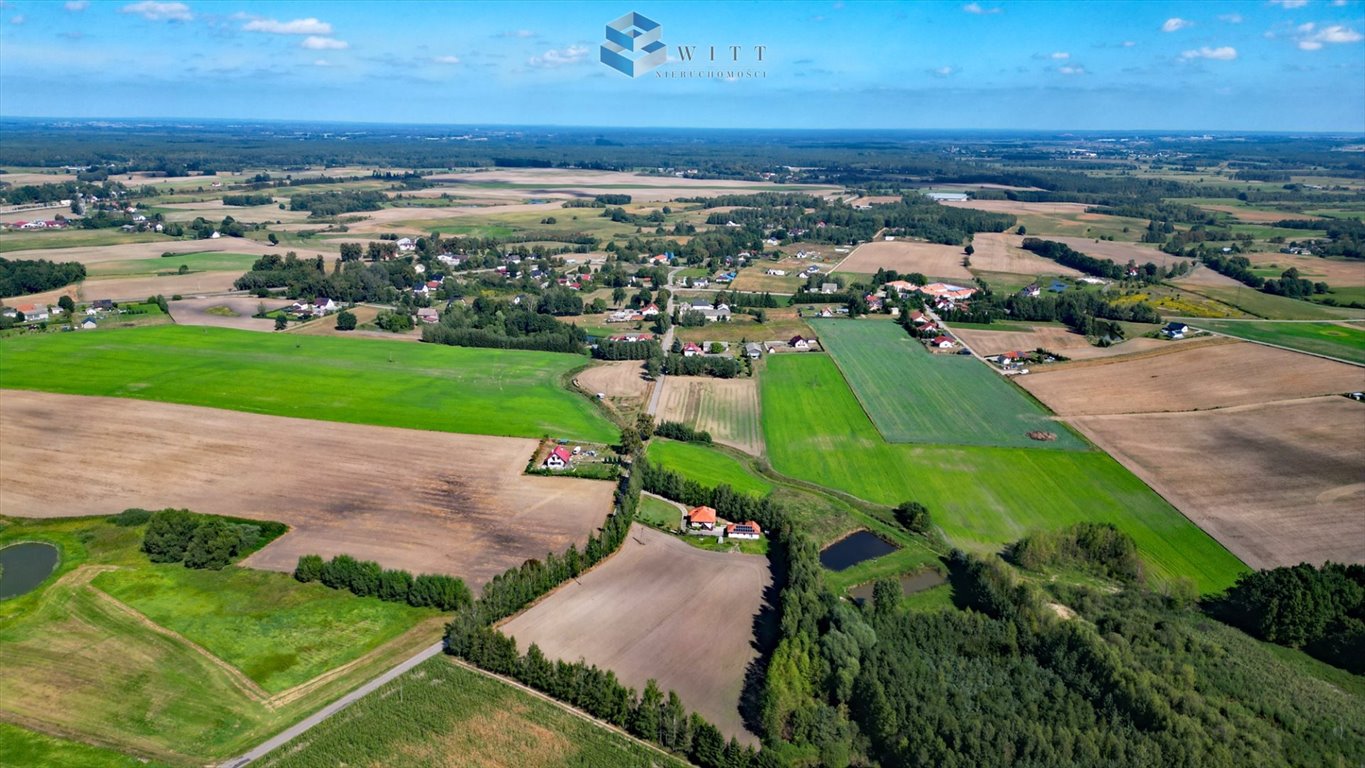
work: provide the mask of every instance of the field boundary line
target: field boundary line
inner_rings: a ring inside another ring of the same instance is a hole
[[[549,702],[563,710],[606,730],[616,733],[659,754],[687,765],[695,765],[684,757],[672,754],[660,747],[637,737],[625,730],[593,716],[569,704],[513,679],[477,667],[455,656],[446,654],[448,661],[455,665],[495,680],[528,693],[537,698]]]
[[[175,631],[156,623],[145,615],[95,586],[91,582],[87,584],[98,600],[130,617],[149,630],[182,644],[225,672],[234,685],[250,699],[261,704],[267,704],[271,695],[241,671],[203,647]],[[98,574],[91,574],[91,580]],[[112,571],[118,568],[108,568]]]

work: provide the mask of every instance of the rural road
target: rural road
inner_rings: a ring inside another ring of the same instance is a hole
[[[654,384],[646,411],[649,415],[656,415],[662,392],[665,374],[661,372]],[[668,272],[667,288],[669,289],[669,299],[663,311],[671,318],[675,302],[674,277],[683,267],[676,267]],[[666,353],[671,347],[675,333],[675,328],[671,323],[661,340],[661,349]]]
[[[230,759],[220,764],[220,768],[239,768],[257,760],[296,738],[361,698],[423,662],[442,653],[444,649],[444,640],[424,649],[414,656],[340,698],[251,750],[238,757]]]

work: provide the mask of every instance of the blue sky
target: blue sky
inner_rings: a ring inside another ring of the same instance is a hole
[[[253,2],[231,0],[4,0],[0,12],[0,116],[242,118],[470,124],[669,126],[719,128],[1110,129],[1365,132],[1365,7],[1360,0],[1271,0],[1267,2],[780,2],[685,3],[630,0],[603,3]],[[661,23],[671,62],[634,80],[602,65],[597,56],[607,22],[633,9]],[[763,73],[763,77],[658,77],[709,69],[676,61],[677,46],[742,46],[742,61],[715,69]],[[754,61],[755,45],[764,45],[764,62]]]

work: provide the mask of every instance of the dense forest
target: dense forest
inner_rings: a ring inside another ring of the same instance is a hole
[[[588,335],[575,325],[565,323],[548,314],[543,314],[520,304],[479,296],[467,305],[457,302],[449,307],[436,325],[425,326],[422,331],[423,341],[448,345],[577,353],[584,352]]]
[[[0,298],[38,293],[65,286],[86,279],[86,267],[78,262],[53,262],[45,259],[33,260],[11,260],[0,257]]]

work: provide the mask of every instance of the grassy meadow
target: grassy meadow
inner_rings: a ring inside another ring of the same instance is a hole
[[[88,276],[92,278],[176,273],[182,264],[192,272],[219,271],[247,272],[260,257],[251,255],[221,252],[180,253],[170,257],[155,256],[146,258],[96,262],[87,265]]]
[[[0,341],[0,383],[5,387],[84,395],[113,396],[214,407],[273,415],[452,432],[525,437],[553,436],[602,443],[614,442],[618,433],[590,401],[561,387],[564,375],[588,362],[586,358],[569,354],[388,343],[384,340],[267,334],[220,328],[162,326],[96,334],[29,334]]]
[[[0,721],[0,768],[57,768],[66,766],[72,768],[164,768],[164,763],[147,761],[111,750],[28,730]]]
[[[1087,451],[1088,445],[1012,384],[972,356],[932,354],[894,323],[876,320],[814,320],[812,325],[872,421],[888,442],[1003,446]],[[1046,431],[1057,435],[1056,441],[1036,441],[1026,435],[1031,431]]]
[[[61,556],[55,573],[33,592],[0,602],[0,719],[9,719],[173,765],[199,765],[229,756],[273,734],[433,641],[439,633],[440,618],[431,613],[298,583],[286,574],[251,572],[231,566],[221,572],[189,571],[178,565],[152,565],[139,549],[144,526],[119,527],[99,517],[47,520],[0,519],[0,546],[14,541],[46,541],[58,547]],[[18,738],[22,753],[71,755],[75,765],[100,764],[96,753],[86,762],[79,749]],[[335,677],[271,697],[285,683],[359,659]],[[306,606],[315,601],[330,608],[331,617],[321,617]],[[202,614],[216,604],[228,613],[214,617]],[[351,618],[364,624],[354,630],[339,626]],[[276,690],[263,690],[250,669]],[[285,661],[280,648],[297,656]]]
[[[1334,307],[1296,299],[1268,294],[1245,286],[1209,286],[1175,283],[1186,294],[1198,294],[1230,306],[1257,317],[1280,320],[1333,320],[1365,318],[1365,310]],[[1177,313],[1167,311],[1168,315]]]
[[[263,768],[308,768],[394,765],[473,768],[510,768],[517,765],[539,768],[682,768],[685,764],[525,691],[466,668],[443,656],[428,660],[256,763]]]
[[[746,469],[739,461],[723,452],[700,444],[680,442],[656,437],[650,442],[647,453],[648,459],[681,473],[685,478],[709,487],[727,484],[737,491],[760,496],[765,495],[773,489],[773,484]]]
[[[930,508],[935,523],[954,545],[978,551],[995,551],[1035,530],[1059,528],[1080,521],[1112,522],[1134,537],[1150,570],[1158,579],[1191,578],[1203,593],[1227,588],[1246,566],[1110,457],[1098,451],[1054,451],[996,447],[890,444],[882,439],[829,356],[813,355],[773,356],[762,378],[763,419],[768,449],[775,470],[794,478],[806,478],[878,504],[893,505],[916,499]]]
[[[1272,344],[1328,356],[1365,365],[1365,328],[1337,323],[1328,323],[1255,321],[1223,322],[1215,320],[1199,320],[1194,323],[1195,327],[1244,339]]]

